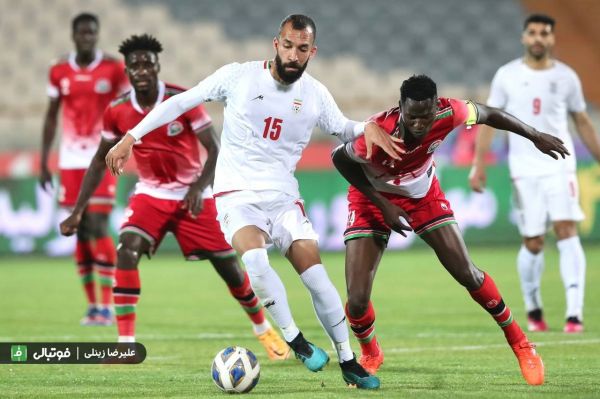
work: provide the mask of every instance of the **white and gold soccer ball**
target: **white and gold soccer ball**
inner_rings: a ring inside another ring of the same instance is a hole
[[[256,357],[251,351],[245,348],[237,346],[232,346],[221,350],[215,357],[212,364],[212,378],[215,384],[222,390],[229,393],[245,393],[249,392],[255,387],[259,380],[260,374],[260,366]]]

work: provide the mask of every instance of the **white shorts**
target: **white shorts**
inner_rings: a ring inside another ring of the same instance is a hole
[[[232,192],[216,197],[217,217],[227,242],[232,246],[232,237],[237,231],[246,226],[253,225],[264,231],[268,235],[267,244],[275,244],[284,256],[293,242],[302,239],[318,240],[318,235],[314,230],[305,212],[304,201],[300,198],[278,191],[253,191],[245,190]]]
[[[522,237],[532,237],[544,235],[550,226],[551,222],[560,221],[580,221],[584,219],[584,215],[579,203],[579,192],[577,179],[575,173],[562,173],[554,176],[532,177],[518,178],[513,180],[513,200],[517,216],[517,224]]]

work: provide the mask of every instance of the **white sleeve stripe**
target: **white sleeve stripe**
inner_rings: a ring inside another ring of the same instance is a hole
[[[48,83],[46,90],[47,95],[52,98],[58,98],[60,94],[58,89],[56,86],[49,84]]]
[[[114,132],[110,131],[102,130],[101,135],[104,138],[111,141],[120,138]]]
[[[348,142],[345,144],[345,148],[346,152],[350,158],[354,161],[358,163],[368,163],[370,162],[364,159],[363,159],[357,155],[356,154],[353,147],[353,143],[352,142]]]
[[[213,121],[209,118],[202,118],[204,119],[199,119],[191,122],[191,124],[192,130],[197,131],[195,130],[200,130],[211,125]]]

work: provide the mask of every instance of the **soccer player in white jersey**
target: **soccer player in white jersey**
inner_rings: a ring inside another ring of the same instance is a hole
[[[281,22],[279,34],[273,41],[276,56],[274,60],[230,64],[221,68],[193,88],[158,105],[110,151],[106,158],[109,169],[115,174],[119,174],[125,161],[129,158],[134,142],[156,128],[172,120],[185,111],[206,101],[221,101],[225,103],[221,148],[216,167],[214,187],[218,217],[227,240],[242,257],[255,291],[282,331],[286,341],[309,370],[318,372],[328,363],[328,355],[305,339],[292,318],[284,285],[269,263],[266,247],[272,243],[289,259],[310,293],[317,316],[333,343],[338,355],[343,378],[346,383],[365,389],[377,389],[380,384],[378,378],[369,374],[358,364],[350,346],[348,330],[340,297],[321,262],[317,242],[318,237],[306,215],[294,173],[298,161],[316,125],[348,142],[364,134],[370,159],[372,145],[376,144],[397,160],[401,151],[394,141],[398,141],[374,123],[360,123],[346,119],[324,86],[303,71],[317,50],[315,45],[316,27],[312,19],[303,15],[290,15]]]
[[[577,230],[577,223],[584,218],[579,202],[576,174],[576,161],[574,156],[556,161],[541,154],[526,140],[514,135],[509,135],[509,167],[512,180],[514,201],[518,216],[517,224],[524,241],[516,259],[526,309],[528,313],[529,331],[546,331],[548,327],[543,317],[540,282],[544,266],[544,236],[551,221],[557,240],[560,257],[560,271],[566,292],[566,322],[563,332],[574,333],[583,332],[583,309],[586,261]],[[573,144],[567,125],[567,116],[571,115],[580,137],[595,159],[600,162],[600,143],[587,113],[580,82],[576,73],[568,66],[552,57],[552,51],[555,41],[554,31],[555,21],[547,15],[533,14],[525,20],[522,40],[525,50],[524,57],[512,61],[500,68],[493,79],[487,105],[503,109],[540,131],[547,132],[561,138],[570,153],[574,155]],[[481,192],[486,182],[484,155],[489,150],[493,135],[493,129],[482,125],[476,144],[476,154],[469,184],[476,191]]]

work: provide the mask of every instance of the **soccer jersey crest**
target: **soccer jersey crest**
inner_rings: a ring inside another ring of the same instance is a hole
[[[427,151],[428,154],[432,153],[441,145],[442,141],[443,140],[436,140],[430,145]]]
[[[294,99],[293,102],[292,110],[296,113],[299,113],[301,109],[302,104],[302,100],[298,99]]]
[[[94,89],[96,93],[103,94],[108,93],[112,90],[112,86],[109,80],[105,79],[98,79],[96,83]]]
[[[180,122],[176,120],[168,124],[167,129],[167,135],[172,137],[177,135],[181,133],[182,132],[184,128],[181,122]]]

